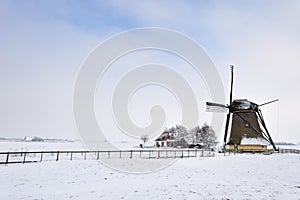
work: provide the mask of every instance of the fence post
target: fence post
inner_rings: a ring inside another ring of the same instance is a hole
[[[7,165],[9,161],[9,152],[7,152],[6,163]]]
[[[158,149],[158,160],[160,157],[160,151]]]
[[[176,153],[177,151],[175,149],[174,154],[174,158],[176,158]]]
[[[149,160],[151,156],[151,151],[149,149]]]
[[[97,160],[99,160],[99,151],[97,151]]]
[[[120,158],[121,160],[121,155],[122,157],[121,152],[120,150],[119,154],[120,152]]]
[[[84,154],[84,160],[86,160],[86,151]]]
[[[71,151],[70,160],[72,160],[73,155],[73,151],[72,153]]]
[[[132,150],[130,150],[130,159],[132,159]]]
[[[140,157],[141,159],[142,152],[140,149]]]
[[[40,161],[41,162],[42,162],[43,156],[43,152],[41,152]]]
[[[60,160],[59,159],[59,151],[57,151],[57,156],[56,161]]]
[[[196,158],[197,156],[197,149],[195,149],[195,154],[194,154]]]
[[[166,149],[166,158],[168,158],[168,151]]]
[[[24,165],[26,158],[26,152],[24,152],[23,163]]]
[[[181,158],[183,158],[183,149],[182,151]]]
[[[110,151],[108,151],[108,159],[110,159]]]
[[[190,153],[189,152],[190,152],[188,148],[188,158],[190,157]]]

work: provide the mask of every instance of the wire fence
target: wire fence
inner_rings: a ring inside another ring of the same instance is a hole
[[[164,150],[158,149],[148,150],[142,149],[144,150],[118,150],[96,151],[37,151],[15,152],[0,152],[0,164],[26,163],[30,163],[46,161],[72,160],[89,160],[112,159],[137,159],[135,158],[144,159],[167,159],[171,158],[175,159],[179,158],[200,157],[210,157],[215,156],[215,152],[201,149],[168,149]]]

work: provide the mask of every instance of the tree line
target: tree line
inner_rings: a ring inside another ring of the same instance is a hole
[[[165,129],[164,133],[168,133],[170,138],[171,138],[176,141],[180,141],[180,140],[184,139],[187,143],[192,145],[201,144],[201,147],[205,149],[214,149],[218,142],[218,139],[213,128],[205,123],[202,127],[198,126],[195,127],[189,130],[185,127],[181,125],[171,126],[173,127],[167,128]],[[149,140],[148,135],[143,135],[141,138],[144,144]]]

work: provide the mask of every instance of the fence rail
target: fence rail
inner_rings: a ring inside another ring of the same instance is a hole
[[[28,163],[37,162],[48,161],[71,160],[88,160],[111,159],[118,159],[127,158],[132,159],[136,158],[147,159],[177,158],[200,157],[207,157],[214,156],[214,152],[204,150],[200,149],[165,149],[167,150],[159,149],[154,149],[150,150],[145,149],[141,150],[124,150],[92,151],[37,151],[15,152],[0,152],[0,164]]]
[[[296,149],[279,149],[278,152],[279,153],[283,154],[290,153],[296,154],[300,154],[300,150]]]

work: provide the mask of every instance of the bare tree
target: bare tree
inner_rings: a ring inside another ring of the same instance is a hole
[[[203,142],[205,150],[206,149],[214,149],[218,142],[217,136],[216,135],[212,127],[208,125],[206,123],[201,127],[200,132],[200,137]]]
[[[176,134],[176,138],[179,140],[182,138],[186,137],[188,133],[188,131],[184,126],[180,125],[176,125],[174,129],[175,129]]]
[[[142,137],[141,135],[141,139],[143,142],[143,147],[144,147],[146,142],[149,140],[149,136],[147,135],[143,135]]]
[[[218,140],[213,128],[205,123],[201,128],[197,126],[192,129],[188,131],[185,127],[181,125],[177,125],[174,127],[169,128],[168,131],[173,134],[175,135],[174,139],[177,141],[181,141],[179,140],[184,139],[187,143],[192,144],[197,144],[202,143],[201,146],[203,143],[203,148],[208,149],[214,149],[218,142]]]
[[[195,127],[190,130],[189,131],[190,142],[193,144],[198,143],[202,143],[202,140],[200,136],[201,136],[201,128],[198,126]]]

